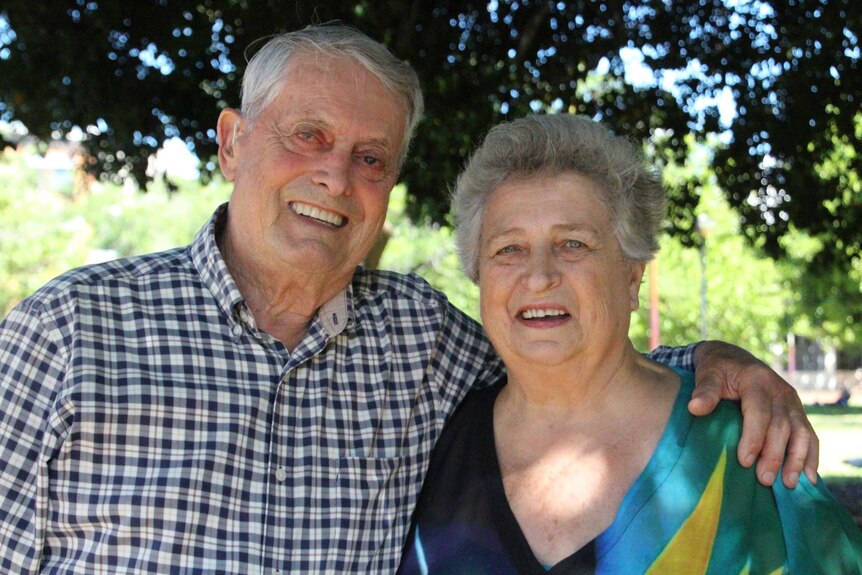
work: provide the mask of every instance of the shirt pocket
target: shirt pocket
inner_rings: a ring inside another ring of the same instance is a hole
[[[363,558],[365,568],[374,565],[391,565],[396,568],[403,543],[407,533],[410,518],[424,475],[424,460],[420,455],[413,454],[405,456],[388,458],[346,457],[340,461],[337,481],[343,528],[341,536],[356,543],[358,555]]]

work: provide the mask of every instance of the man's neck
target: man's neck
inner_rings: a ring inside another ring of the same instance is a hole
[[[306,270],[286,269],[257,265],[253,257],[242,257],[230,242],[229,234],[224,233],[219,239],[218,244],[222,257],[258,328],[276,338],[291,350],[303,339],[319,308],[345,288],[350,279],[326,277],[322,274],[307,274]]]

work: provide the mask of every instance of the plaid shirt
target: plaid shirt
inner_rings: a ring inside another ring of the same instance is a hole
[[[60,276],[16,307],[0,325],[0,571],[19,573],[387,573],[395,570],[430,454],[445,421],[470,386],[490,384],[503,375],[502,367],[477,325],[419,277],[358,270],[350,287],[320,309],[303,340],[292,353],[257,327],[216,248],[215,234],[224,217],[223,205],[187,248],[80,268]],[[673,350],[664,360],[691,363],[691,349]]]

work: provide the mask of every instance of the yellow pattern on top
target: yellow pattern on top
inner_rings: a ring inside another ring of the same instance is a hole
[[[719,522],[723,496],[723,482],[726,465],[726,452],[722,451],[720,458],[696,507],[646,573],[650,575],[669,575],[680,574],[693,575],[706,573]]]

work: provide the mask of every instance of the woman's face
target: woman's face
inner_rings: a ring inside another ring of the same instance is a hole
[[[487,201],[480,240],[479,275],[482,320],[489,338],[505,362],[539,362],[544,366],[558,365],[576,357],[580,359],[592,356],[599,360],[627,345],[630,313],[638,307],[638,292],[645,265],[629,263],[620,249],[609,214],[593,181],[573,171],[555,175],[535,175],[505,183],[491,194]]]

